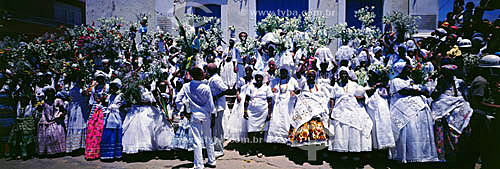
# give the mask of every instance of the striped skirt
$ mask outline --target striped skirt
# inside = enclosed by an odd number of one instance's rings
[[[85,148],[85,144],[87,128],[87,123],[85,119],[84,114],[85,109],[79,104],[74,102],[73,101],[70,105],[68,117],[67,131],[66,144],[66,153],[70,153],[75,150]]]
[[[13,107],[0,103],[0,155],[7,153],[7,143],[13,126],[14,126],[16,119],[16,114],[13,108]]]
[[[104,128],[103,131],[101,140],[100,149],[101,159],[117,159],[122,157],[122,128]]]

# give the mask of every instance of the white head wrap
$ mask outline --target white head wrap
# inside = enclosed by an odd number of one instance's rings
[[[99,76],[107,78],[105,77],[107,77],[105,73],[103,71],[97,70],[94,75],[95,78],[99,77]]]
[[[341,66],[338,70],[336,75],[338,79],[340,76],[340,72],[342,71],[346,71],[349,75],[349,69],[347,67],[343,66]]]
[[[382,48],[379,46],[375,47],[373,50],[373,52],[376,53],[379,51],[382,51]]]
[[[55,88],[53,86],[49,85],[44,87],[43,87],[42,91],[45,93],[46,92],[49,90],[54,90],[55,93]]]
[[[119,87],[117,88],[121,88],[122,84],[121,80],[117,78],[115,79],[111,82],[111,84],[115,84]]]
[[[254,71],[252,77],[253,75],[254,80],[256,76],[257,75],[261,75],[263,78],[265,76],[264,72],[260,71]]]
[[[394,76],[397,77],[403,70],[406,65],[406,62],[398,62],[394,64],[393,68],[394,72]]]
[[[217,52],[223,52],[223,47],[222,46],[218,46],[216,49]]]
[[[358,56],[358,60],[361,61],[367,61],[367,57],[368,55],[366,51],[361,51]]]

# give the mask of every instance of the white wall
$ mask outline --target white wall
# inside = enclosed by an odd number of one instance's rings
[[[186,9],[186,0],[174,5],[173,0],[86,0],[86,16],[87,24],[91,24],[93,20],[96,20],[101,17],[106,17],[117,16],[122,17],[129,22],[138,22],[135,14],[144,13],[150,13],[153,17],[149,19],[148,31],[155,31],[157,23],[166,23],[161,20],[167,18],[172,21],[171,26],[175,26],[175,22],[174,15],[182,19],[189,8]],[[256,4],[256,0],[187,0],[202,4],[218,3],[221,4],[221,14],[222,28],[224,32],[223,39],[227,42],[230,37],[229,26],[234,25],[236,29],[235,34],[236,38],[238,33],[244,31],[248,33],[250,37],[255,37],[255,25],[256,20],[255,16]],[[383,9],[384,16],[391,14],[394,9],[403,13],[420,14],[437,14],[438,10],[438,4],[436,0],[418,0],[414,7],[413,5],[414,0],[410,0],[410,9],[408,9],[408,0],[384,0]],[[316,14],[320,14],[326,17],[329,25],[345,22],[345,10],[346,0],[309,0],[309,12]],[[330,45],[330,49],[336,50],[337,45]],[[336,42],[331,43],[336,44]]]
[[[141,13],[150,13],[152,17],[148,20],[148,31],[154,30],[156,26],[155,0],[102,0],[86,0],[86,20],[87,24],[90,24],[98,19],[102,17],[123,17],[125,21],[129,22],[138,23],[137,15]]]
[[[309,12],[312,14],[321,15],[325,17],[326,19],[327,25],[331,26],[338,23],[339,21],[339,17],[344,17],[346,16],[341,14],[338,9],[340,9],[339,8],[340,1],[346,1],[344,0],[340,0],[337,4],[337,1],[333,0],[309,0]],[[333,40],[329,47],[332,51],[336,51],[337,47],[337,42]],[[345,10],[344,9],[344,14],[345,14]]]

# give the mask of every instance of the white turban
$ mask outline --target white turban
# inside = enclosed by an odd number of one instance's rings
[[[261,75],[263,78],[265,76],[264,72],[260,71],[254,71],[252,77],[253,75],[254,80],[256,76],[257,75]]]
[[[111,84],[115,84],[119,87],[117,88],[121,88],[122,84],[121,80],[117,78],[115,79],[111,82]]]
[[[49,85],[44,87],[43,87],[42,91],[45,93],[46,92],[49,90],[53,90],[55,93],[55,88],[53,86]]]
[[[99,77],[102,76],[100,77],[105,77],[106,79],[107,76],[103,71],[97,70],[94,75],[95,78]]]
[[[367,59],[368,55],[366,51],[361,51],[358,56],[358,60],[361,62],[362,61],[367,61]]]
[[[349,75],[349,69],[347,67],[343,66],[342,66],[338,69],[337,74],[336,76],[339,77],[341,71],[346,71]]]
[[[394,77],[397,77],[403,70],[406,65],[406,62],[398,62],[396,63],[395,63],[393,67],[394,73]]]
[[[318,60],[318,62],[316,62],[318,68],[319,68],[321,63],[325,62],[328,63],[327,71],[331,71],[333,69],[334,65],[332,63],[333,59],[334,61],[333,55],[330,49],[326,47],[322,47],[322,48],[317,49],[315,53],[316,57]]]
[[[376,53],[379,51],[382,51],[382,48],[379,46],[378,46],[374,48],[373,52]]]

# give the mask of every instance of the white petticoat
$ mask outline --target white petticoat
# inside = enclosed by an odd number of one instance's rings
[[[238,142],[242,142],[248,138],[247,121],[243,116],[244,116],[244,104],[245,100],[246,92],[244,91],[246,87],[243,87],[240,94],[241,100],[239,103],[236,99],[236,102],[232,110],[227,116],[228,116],[224,126],[224,135],[226,139]]]
[[[171,124],[168,121],[164,114],[156,108],[151,106],[132,106],[125,119],[123,123],[123,135],[122,140],[123,148],[123,152],[129,154],[137,153],[141,151],[168,150],[174,135],[174,131]]]

